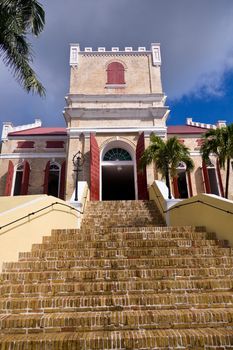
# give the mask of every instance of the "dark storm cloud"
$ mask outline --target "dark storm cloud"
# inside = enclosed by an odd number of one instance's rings
[[[185,95],[194,94],[201,97],[212,95],[219,96],[224,93],[222,86],[223,75],[233,67],[232,57],[233,41],[232,37],[233,29],[233,0],[114,0],[52,0],[50,1],[42,1],[46,12],[46,27],[41,36],[33,41],[35,55],[34,66],[47,91],[46,99],[42,99],[36,96],[28,95],[17,85],[5,67],[0,63],[0,78],[1,121],[10,120],[17,124],[30,122],[36,117],[40,117],[46,125],[63,125],[62,111],[65,104],[64,97],[68,91],[69,81],[69,42],[79,42],[82,48],[86,46],[105,46],[109,48],[113,46],[135,46],[145,46],[149,47],[151,42],[161,42],[163,64],[162,69],[164,90],[171,99],[178,99]]]

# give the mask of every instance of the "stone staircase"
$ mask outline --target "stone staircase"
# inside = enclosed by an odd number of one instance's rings
[[[120,201],[116,202],[88,202],[81,230],[54,230],[50,237],[44,237],[42,244],[34,244],[31,252],[20,253],[19,262],[5,263],[0,278],[0,350],[70,350],[75,349],[90,350],[99,349],[113,350],[152,349],[160,350],[175,349],[214,350],[233,349],[233,250],[227,246],[227,242],[217,240],[214,234],[205,232],[204,228],[178,227],[166,227],[159,212],[151,201]]]

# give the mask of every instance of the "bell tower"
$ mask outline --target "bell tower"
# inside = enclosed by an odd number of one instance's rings
[[[90,47],[81,50],[79,44],[70,44],[70,85],[69,92],[66,98],[66,106],[64,112],[69,138],[67,180],[67,194],[69,198],[74,190],[74,182],[72,176],[72,157],[78,150],[82,151],[85,157],[85,165],[83,170],[82,179],[88,182],[92,200],[103,200],[103,191],[106,186],[106,180],[113,187],[119,187],[118,194],[122,192],[118,199],[144,199],[147,195],[147,185],[154,181],[152,168],[148,168],[146,172],[139,171],[139,160],[144,150],[149,144],[149,139],[151,132],[164,138],[166,134],[166,121],[170,109],[165,105],[166,97],[162,90],[161,75],[161,56],[159,44],[151,44],[149,51],[144,47],[139,47],[135,50],[131,47],[126,47],[121,51],[117,46],[108,51],[105,47],[100,47],[96,50]],[[131,157],[130,164],[128,160],[116,159],[106,162],[104,155],[112,149],[115,155],[120,153],[120,149],[129,153]],[[123,189],[131,181],[131,198],[124,198]],[[112,194],[109,199],[114,199],[114,192]],[[122,180],[117,183],[117,177]]]

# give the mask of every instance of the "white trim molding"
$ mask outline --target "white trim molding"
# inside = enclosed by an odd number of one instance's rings
[[[105,95],[101,94],[101,95],[96,94],[92,95],[80,94],[73,94],[69,93],[64,99],[68,102],[66,103],[83,102],[97,102],[95,101],[102,102],[120,102],[118,103],[127,102],[161,102],[161,101],[165,102],[164,99],[166,100],[166,97],[164,93],[139,94],[126,94],[128,95],[120,94],[111,94]]]
[[[95,133],[95,134],[99,133],[106,134],[121,134],[138,133],[145,132],[146,135],[153,133],[157,135],[162,137],[166,136],[167,131],[167,127],[159,127],[155,126],[157,127],[128,127],[120,128],[122,127],[116,128],[107,127],[105,128],[82,128],[76,127],[68,128],[67,131],[70,138],[76,138],[80,136],[82,134],[87,135],[85,134]]]
[[[36,153],[32,152],[28,153],[24,152],[26,153],[18,153],[0,154],[0,159],[33,159],[44,158],[48,159],[55,158],[66,158],[66,153],[62,152],[58,153],[59,152],[49,153]]]

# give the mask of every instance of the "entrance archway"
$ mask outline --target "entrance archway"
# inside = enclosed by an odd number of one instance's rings
[[[100,178],[101,184],[101,200],[134,200],[136,197],[135,170],[135,163],[133,151],[123,142],[115,142],[107,145],[105,149],[103,150],[101,158],[101,174]]]

